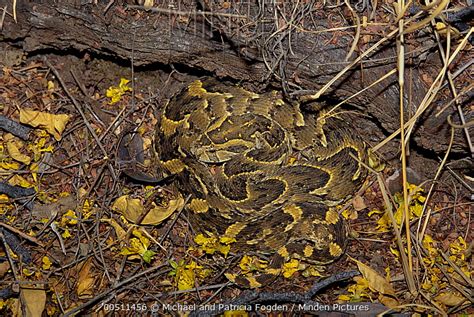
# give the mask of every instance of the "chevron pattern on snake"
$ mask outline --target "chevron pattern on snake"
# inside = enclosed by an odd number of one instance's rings
[[[326,264],[335,260],[343,253],[347,236],[344,222],[331,207],[341,203],[358,189],[365,178],[366,173],[359,161],[366,161],[365,145],[353,132],[349,124],[342,115],[332,115],[323,109],[313,113],[301,111],[302,105],[284,101],[276,91],[257,94],[236,86],[219,82],[213,79],[195,80],[167,103],[158,120],[155,148],[160,160],[160,169],[167,174],[175,174],[179,190],[192,196],[187,207],[190,211],[191,222],[196,230],[236,239],[231,246],[231,251],[245,253],[252,252],[272,258],[273,273],[265,274],[249,279],[240,278],[237,282],[245,286],[257,287],[267,283],[272,276],[280,274],[278,268],[286,259],[295,258],[317,264]]]

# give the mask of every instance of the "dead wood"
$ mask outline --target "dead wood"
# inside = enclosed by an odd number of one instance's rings
[[[354,40],[354,30],[322,32],[327,29],[351,26],[351,15],[342,7],[327,9],[315,1],[302,7],[301,11],[290,14],[282,7],[271,8],[258,6],[257,2],[247,7],[240,7],[229,14],[207,16],[196,13],[196,9],[208,11],[214,10],[203,2],[191,2],[183,7],[156,12],[139,10],[116,3],[109,8],[103,5],[81,4],[76,1],[62,1],[58,3],[50,0],[39,3],[18,2],[16,7],[17,23],[10,16],[3,21],[2,40],[20,47],[30,56],[47,52],[80,54],[84,52],[126,64],[132,63],[143,70],[149,65],[169,65],[195,73],[210,75],[252,85],[257,90],[266,87],[273,79],[273,84],[282,84],[286,93],[300,96],[305,92],[316,91],[329,81],[349,63],[344,61]],[[365,135],[367,140],[375,144],[399,127],[398,101],[399,97],[397,78],[396,74],[349,100],[351,104],[356,105],[366,116],[354,124]],[[385,44],[366,57],[343,76],[323,95],[323,99],[342,100],[358,92],[396,68],[396,56],[394,40],[387,40]],[[425,73],[435,77],[441,66],[436,49],[436,43],[420,32],[407,39],[407,62],[406,81],[407,85],[406,96],[407,113],[413,113],[426,93],[427,85],[422,77]],[[429,152],[432,157],[441,156],[448,146],[450,127],[446,121],[447,115],[453,115],[454,121],[459,122],[455,107],[449,107],[439,117],[434,116],[435,109],[427,110],[413,136],[416,146]],[[464,154],[469,153],[463,130],[457,129],[452,152]],[[364,33],[369,40],[364,44],[360,39],[349,62],[368,49],[380,36],[370,37],[370,31]],[[373,30],[380,35],[387,34],[387,30]],[[272,14],[280,18],[271,21]]]

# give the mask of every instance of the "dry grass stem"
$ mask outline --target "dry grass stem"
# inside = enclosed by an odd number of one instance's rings
[[[444,167],[451,149],[454,139],[454,128],[451,128],[451,135],[449,144],[445,155],[437,170],[434,178],[427,195],[421,212],[420,219],[417,230],[417,240],[421,243],[425,234],[426,228],[427,228],[429,219],[431,215],[431,210],[429,210],[424,220],[423,225],[420,233],[420,229],[421,221],[428,207],[428,203],[430,199],[437,181]]]

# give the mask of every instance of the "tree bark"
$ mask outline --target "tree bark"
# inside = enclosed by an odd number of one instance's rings
[[[20,47],[30,56],[44,52],[78,52],[85,51],[100,57],[121,61],[129,61],[133,58],[134,65],[178,65],[188,70],[252,85],[257,90],[266,86],[269,78],[277,79],[274,83],[282,83],[287,92],[301,95],[300,89],[315,91],[321,88],[362,52],[366,51],[371,45],[360,42],[347,63],[345,59],[354,39],[354,30],[335,32],[313,32],[333,27],[335,16],[337,26],[348,26],[351,15],[341,8],[307,11],[303,14],[313,17],[297,20],[311,32],[302,31],[277,19],[273,24],[260,22],[256,17],[258,9],[268,15],[269,9],[256,8],[256,3],[243,13],[255,19],[249,21],[256,24],[253,29],[243,27],[249,20],[234,12],[231,17],[226,16],[180,15],[164,12],[159,13],[126,9],[126,5],[114,4],[104,14],[105,4],[81,4],[76,1],[59,1],[45,0],[40,3],[19,1],[16,8],[17,24],[8,14],[4,21],[1,40]],[[371,131],[367,137],[374,143],[399,128],[399,91],[397,78],[396,73],[351,99],[350,103],[361,109],[370,120],[362,120],[357,123],[363,130],[368,126],[381,132],[373,141],[369,138],[374,135]],[[342,100],[358,92],[396,68],[396,53],[394,40],[388,40],[377,50],[355,65],[328,89],[323,99]],[[411,113],[418,107],[427,90],[427,85],[421,77],[431,73],[431,79],[437,75],[441,64],[436,53],[428,48],[436,44],[427,38],[418,37],[407,41],[407,61],[413,65],[407,65],[405,98],[406,112]],[[454,108],[450,107],[438,117],[433,116],[434,109],[429,110],[422,118],[413,138],[417,146],[440,155],[448,148],[450,128],[446,121],[447,115],[452,115],[456,123],[457,114]],[[468,153],[465,137],[461,129],[457,129],[452,151],[460,153]],[[191,2],[187,7],[182,7],[181,11],[193,11],[197,6]],[[201,9],[209,10],[202,1],[197,1]],[[426,57],[426,61],[420,58],[421,53]],[[321,4],[315,3],[315,7],[321,8]],[[373,37],[372,42],[382,37]],[[280,26],[280,32],[273,31]]]

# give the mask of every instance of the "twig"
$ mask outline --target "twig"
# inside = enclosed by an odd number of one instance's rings
[[[465,272],[464,272],[454,263],[451,260],[442,250],[439,250],[439,251],[441,255],[444,259],[462,278],[468,284],[471,289],[474,288],[474,281],[467,276]]]
[[[10,119],[9,119],[2,115],[0,115],[0,129],[2,129],[24,140],[28,140],[30,132],[34,129],[30,128]]]
[[[4,29],[3,28],[3,25],[6,14],[7,5],[5,5],[2,10],[3,10],[3,12],[0,18],[0,30]]]
[[[6,236],[4,234],[5,231],[2,229],[0,231],[0,239],[2,242],[2,243],[4,246],[5,253],[10,265],[10,268],[13,274],[15,280],[18,281],[17,271],[16,270],[13,259],[11,258],[10,251],[10,247],[6,240]]]
[[[233,305],[237,306],[242,305],[254,305],[260,303],[270,302],[285,303],[298,303],[315,307],[321,307],[322,304],[311,299],[317,292],[330,285],[353,277],[360,274],[358,271],[350,271],[348,272],[343,272],[332,276],[314,284],[309,291],[305,293],[287,292],[280,293],[266,292],[249,291],[229,302],[223,303],[222,307]],[[195,311],[191,312],[190,317],[203,316],[214,316],[223,312],[226,308],[222,308],[210,311]],[[384,306],[383,309],[387,309]]]
[[[56,224],[53,222],[51,222],[50,226],[52,230],[56,235],[57,236],[60,243],[60,245],[64,255],[67,255],[66,249],[64,243],[64,242],[61,235],[58,230]]]
[[[404,207],[403,213],[405,222],[406,238],[408,258],[408,265],[405,269],[406,278],[408,287],[412,295],[416,295],[416,289],[413,274],[413,265],[411,240],[409,219],[407,177],[406,144],[405,137],[409,137],[405,134],[404,125],[404,109],[405,79],[404,81],[405,73],[405,66],[404,53],[405,49],[404,36],[404,22],[403,18],[399,20],[399,36],[397,39],[398,66],[399,98],[399,104],[401,139],[400,145],[401,147],[402,174]],[[406,9],[404,0],[401,0],[398,7],[400,12]],[[404,248],[399,251],[404,253]]]
[[[0,182],[0,194],[5,194],[13,198],[23,198],[34,195],[37,192],[32,188],[25,188],[18,186],[14,186],[4,182]]]
[[[413,116],[405,123],[403,128],[408,131],[406,134],[408,137],[415,122],[428,107],[437,94],[440,89],[440,83],[447,68],[449,64],[451,64],[454,59],[463,47],[466,45],[467,39],[473,32],[474,28],[471,28],[468,33],[457,47],[456,49],[451,55],[448,61],[443,65],[443,69],[439,72],[436,78],[433,82],[430,88],[425,95],[418,108],[414,116]],[[377,151],[400,133],[401,129],[399,128],[389,136],[372,148],[374,152]]]
[[[29,210],[33,209],[33,204],[32,200],[26,200],[29,199],[27,198],[36,194],[36,191],[32,188],[25,188],[17,186],[13,186],[5,182],[0,182],[0,194],[5,194],[12,198],[17,199],[22,203],[26,202],[25,207],[29,209]]]
[[[12,233],[7,230],[0,228],[0,232],[3,236],[4,238],[4,242],[7,243],[10,248],[15,254],[19,255],[21,260],[26,263],[30,263],[32,260],[30,253],[28,249],[21,245],[21,241]]]
[[[311,298],[315,295],[321,290],[334,283],[349,279],[360,274],[358,271],[346,271],[348,272],[343,272],[336,274],[314,284],[311,288],[305,295],[307,298]]]
[[[174,218],[172,222],[168,227],[164,234],[162,235],[160,239],[160,243],[162,244],[171,230],[174,226],[177,220],[184,209],[184,205],[185,207],[191,197],[191,195],[188,195],[185,200],[184,204],[183,205],[177,213],[175,218]]]
[[[70,310],[64,313],[64,317],[72,316],[88,307],[93,305],[114,291],[129,283],[134,282],[138,279],[145,275],[167,266],[167,264],[163,264],[158,266],[152,267],[142,272],[132,276],[113,286],[107,290],[97,295],[93,298],[85,303]],[[157,273],[163,274],[171,270],[167,268]]]
[[[199,291],[208,290],[225,287],[230,285],[233,283],[229,282],[224,283],[212,285],[208,285],[199,287],[191,288],[192,289],[174,291],[169,293],[166,293],[166,295],[177,295],[181,294],[194,292]],[[163,295],[165,295],[164,292]]]
[[[34,237],[31,236],[19,230],[14,227],[2,222],[0,222],[0,226],[1,226],[19,235],[25,239],[38,245],[44,248],[44,245]]]
[[[349,0],[344,0],[344,2],[348,8],[356,22],[356,33],[353,41],[349,51],[346,56],[345,61],[349,61],[349,60],[356,48],[360,38],[361,29],[361,25],[359,16],[358,15],[351,6]]]
[[[90,124],[82,109],[80,105],[74,97],[69,91],[65,83],[59,73],[45,57],[44,59],[45,64],[50,68],[57,78],[61,85],[64,90],[81,116],[86,126],[90,133],[93,137],[103,154],[103,158],[106,162],[110,172],[113,178],[116,178],[115,172],[113,168],[109,162],[109,157],[107,152],[94,130]]]
[[[417,238],[419,241],[423,241],[424,234],[427,227],[429,219],[431,215],[431,211],[428,212],[424,221],[423,226],[420,234],[420,229],[421,221],[428,206],[428,202],[430,199],[435,186],[437,180],[441,173],[446,162],[452,146],[454,139],[454,128],[451,128],[451,135],[449,144],[445,155],[436,172],[432,185],[431,185],[427,195],[419,218],[420,222],[418,223],[417,234]]]
[[[393,208],[384,185],[385,183],[382,178],[382,177],[378,172],[377,177],[378,183],[382,194],[386,209],[388,213],[396,238],[396,242],[399,249],[401,258],[403,263],[402,267],[405,273],[405,278],[407,283],[413,283],[414,288],[414,281],[409,280],[409,275],[407,274],[408,264],[407,256],[405,252],[405,249],[403,245],[401,235],[399,230],[398,225],[394,217]]]

